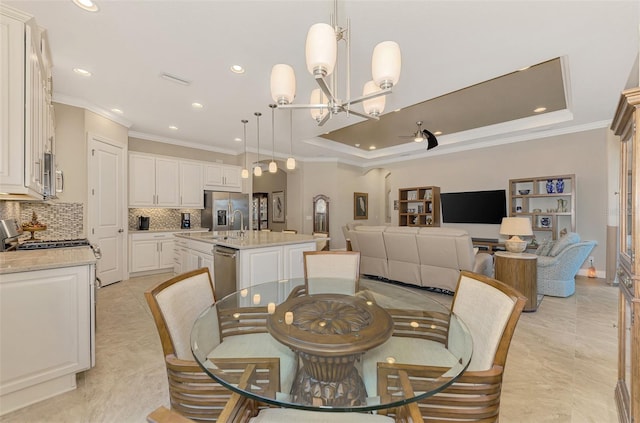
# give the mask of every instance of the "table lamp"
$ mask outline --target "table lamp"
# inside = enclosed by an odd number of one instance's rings
[[[507,251],[515,253],[521,253],[526,249],[527,241],[521,239],[519,236],[529,236],[533,235],[531,222],[528,218],[516,217],[503,217],[500,229],[500,235],[512,236],[504,243]]]

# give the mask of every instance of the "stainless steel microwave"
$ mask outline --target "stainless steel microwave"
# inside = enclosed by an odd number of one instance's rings
[[[64,186],[64,179],[62,171],[56,169],[54,153],[44,153],[44,160],[43,183],[43,194],[45,199],[53,199],[57,198],[57,194],[63,192]]]

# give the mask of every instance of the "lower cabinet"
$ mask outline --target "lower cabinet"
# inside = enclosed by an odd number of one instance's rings
[[[2,339],[0,343],[0,415],[76,388],[76,373],[89,369],[92,361],[93,296],[95,279],[95,264],[4,274],[0,279],[0,316]]]
[[[174,265],[174,232],[163,232],[161,233],[135,233],[130,235],[130,264],[129,269],[131,273],[171,269]]]
[[[177,238],[173,257],[174,259],[174,274],[182,273],[204,267],[208,267],[212,278],[214,277],[213,248],[212,243],[189,240],[182,238]]]
[[[281,246],[245,249],[239,250],[239,262],[238,289],[243,289],[258,284],[276,280],[304,277],[304,272],[303,251],[316,251],[316,241],[308,243],[294,244]]]

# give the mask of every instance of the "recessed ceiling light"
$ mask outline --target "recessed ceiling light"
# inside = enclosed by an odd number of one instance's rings
[[[88,77],[92,75],[92,73],[84,69],[80,68],[74,68],[73,71],[79,75]]]
[[[357,143],[353,145],[355,145],[355,147],[360,147],[360,145],[361,144]]]
[[[194,109],[202,109],[204,107],[201,103],[195,102],[191,104]]]
[[[540,113],[546,111],[546,107],[539,107],[535,109],[534,110],[535,113]]]
[[[245,69],[240,65],[232,65],[230,68],[232,72],[236,73],[237,74],[241,74],[245,72]]]
[[[168,127],[170,128],[168,129],[174,130],[178,130],[178,127],[174,125],[172,125]]]
[[[242,140],[241,138],[237,137],[233,139],[235,140],[233,141],[237,142],[241,142]]]
[[[376,147],[372,145],[372,146],[369,147],[369,150],[375,150],[376,148]]]
[[[441,135],[442,133],[442,131],[438,131],[434,132],[434,135]]]
[[[97,5],[92,1],[90,0],[72,0],[75,5],[76,5],[84,10],[92,12],[97,12],[99,9]]]
[[[120,109],[116,108],[112,108],[111,111],[118,114],[123,114],[123,111]]]

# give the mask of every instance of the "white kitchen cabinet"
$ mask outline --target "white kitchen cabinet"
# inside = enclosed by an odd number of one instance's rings
[[[306,243],[269,247],[246,249],[239,250],[239,275],[238,279],[239,283],[238,289],[246,288],[258,284],[276,280],[304,277],[303,251],[316,251],[316,245],[314,241]]]
[[[202,242],[190,239],[178,238],[175,245],[175,253],[174,257],[180,262],[179,268],[182,273],[204,267],[210,268],[209,269],[212,279],[214,275],[213,250],[213,245],[209,242]],[[174,266],[174,271],[177,269]]]
[[[233,192],[241,192],[241,168],[238,166],[221,164],[219,163],[207,163],[204,167],[204,188],[207,190],[217,190]]]
[[[203,181],[202,183],[203,165],[195,162],[186,162],[182,161],[179,165],[180,177],[180,203],[182,207],[199,208],[204,208]]]
[[[129,153],[129,207],[200,208],[204,208],[203,185],[203,166],[201,162],[181,160],[173,157],[159,156],[140,153]]]
[[[44,150],[53,148],[53,119],[51,101],[51,68],[47,43],[46,32],[37,26],[32,17],[8,6],[0,4],[0,90],[2,94],[0,98],[0,192],[15,194],[22,194],[39,199],[43,199],[43,188]]]
[[[178,162],[170,159],[157,157],[148,155],[129,154],[129,207],[179,207]]]
[[[303,253],[306,251],[316,251],[316,243],[308,243],[306,244],[296,244],[283,246],[283,260],[284,278],[286,279],[299,278],[304,277],[304,258]]]
[[[174,268],[174,232],[165,232],[155,233],[134,233],[130,235],[130,243],[129,247],[130,255],[130,273],[158,271]]]
[[[179,162],[173,159],[156,157],[155,162],[155,185],[156,201],[155,205],[158,207],[176,207],[180,206],[179,175]]]
[[[93,315],[93,297],[95,277],[95,264],[87,264],[59,268],[3,274],[0,280],[0,330],[2,337],[0,344],[0,395],[1,413],[5,413],[76,388],[76,373],[91,368]]]

